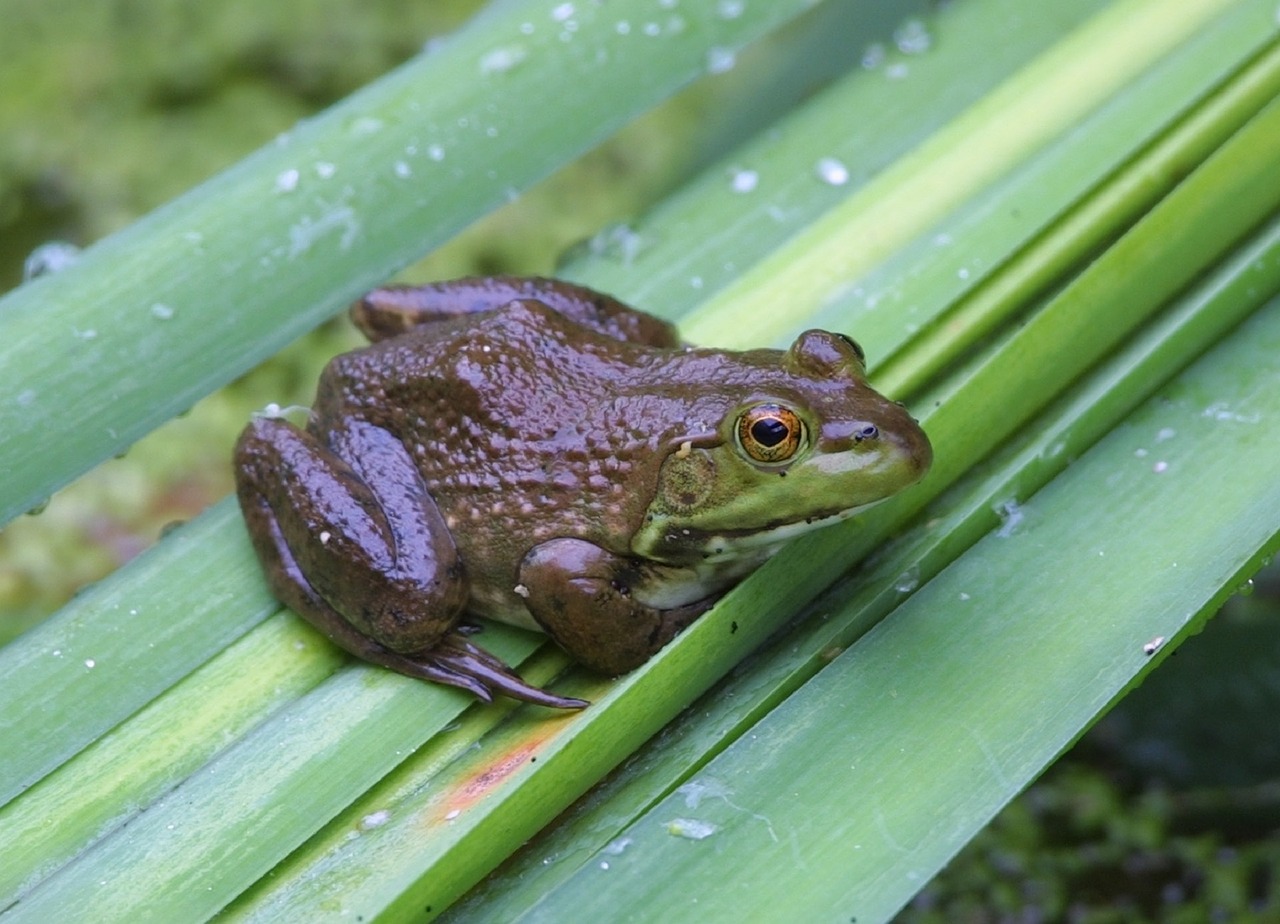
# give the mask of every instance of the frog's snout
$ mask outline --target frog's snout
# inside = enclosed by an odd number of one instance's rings
[[[930,469],[933,459],[933,448],[927,436],[915,420],[903,409],[904,423],[889,430],[882,428],[881,438],[890,441],[903,469],[907,476],[906,483],[914,483],[924,477]]]

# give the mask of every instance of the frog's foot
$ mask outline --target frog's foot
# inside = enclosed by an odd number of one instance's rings
[[[579,662],[593,670],[615,677],[639,667],[714,604],[716,596],[661,609],[638,598],[646,580],[645,566],[581,539],[559,538],[535,546],[523,559],[519,580],[525,589],[525,602],[532,615],[554,640]]]
[[[537,705],[567,709],[580,709],[589,705],[588,701],[571,697],[563,697],[529,684],[498,658],[471,642],[460,632],[455,629],[430,649],[412,654],[401,654],[384,649],[376,655],[362,654],[368,659],[404,674],[454,686],[466,690],[485,703],[492,702],[495,693]]]

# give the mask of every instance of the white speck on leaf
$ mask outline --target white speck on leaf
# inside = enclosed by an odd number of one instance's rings
[[[611,855],[621,855],[633,841],[631,837],[627,836],[622,836],[608,843],[601,851]]]
[[[709,837],[719,830],[719,826],[713,823],[696,819],[682,818],[676,818],[666,823],[666,829],[669,834],[691,840],[702,840]]]
[[[756,189],[759,181],[759,175],[757,171],[751,170],[737,170],[732,174],[731,185],[734,192],[742,194],[748,193]]]
[[[1206,417],[1225,422],[1244,423],[1254,424],[1259,422],[1261,418],[1258,414],[1244,415],[1232,411],[1226,402],[1219,401],[1209,405],[1201,414]]]
[[[832,186],[842,186],[849,181],[850,175],[846,166],[838,159],[831,157],[826,157],[819,160],[816,165],[815,170],[819,179]]]
[[[360,234],[360,223],[353,208],[347,205],[340,205],[329,209],[318,218],[313,220],[310,216],[304,216],[289,229],[290,243],[288,257],[293,259],[309,251],[314,244],[330,233],[336,230],[341,231],[338,245],[341,250],[348,251]]]
[[[724,73],[732,69],[736,62],[736,54],[732,49],[717,47],[709,48],[707,53],[706,66],[707,72],[711,74],[719,74]]]
[[[996,509],[1003,522],[996,535],[1002,538],[1007,538],[1013,534],[1024,519],[1024,515],[1016,500],[1008,500],[1000,504]]]
[[[480,71],[482,75],[489,75],[503,73],[511,70],[526,59],[528,52],[522,45],[511,45],[497,48],[490,51],[480,58]]]
[[[375,117],[363,116],[356,119],[351,125],[351,134],[358,136],[365,136],[374,134],[381,130],[384,124],[382,120]]]
[[[905,54],[921,54],[930,49],[932,42],[932,37],[924,23],[918,19],[909,19],[896,29],[893,35],[894,41],[898,49]]]

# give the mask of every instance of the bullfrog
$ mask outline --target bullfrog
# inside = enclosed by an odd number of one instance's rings
[[[335,357],[324,370],[304,429],[280,417],[260,416],[248,423],[234,450],[237,495],[252,542],[275,596],[343,649],[393,671],[462,688],[485,702],[498,694],[553,707],[580,708],[587,703],[534,687],[472,640],[471,616],[542,630],[581,664],[608,675],[624,674],[646,661],[791,537],[844,519],[918,481],[932,464],[931,443],[907,411],[868,386],[861,347],[845,334],[809,329],[787,349],[721,350],[685,346],[671,324],[588,288],[542,278],[495,277],[376,289],[352,306],[351,315],[371,345]]]

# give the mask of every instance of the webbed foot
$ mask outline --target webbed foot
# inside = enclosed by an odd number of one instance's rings
[[[580,709],[589,705],[588,701],[571,697],[563,697],[529,684],[498,658],[471,642],[460,632],[455,629],[428,650],[412,654],[400,654],[387,650],[372,657],[366,650],[361,656],[401,673],[457,687],[467,691],[485,703],[492,703],[495,693],[537,705],[566,709]]]

